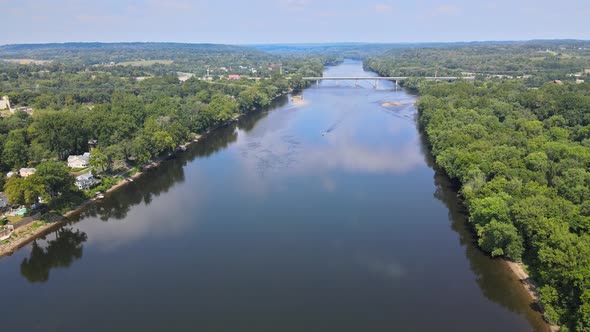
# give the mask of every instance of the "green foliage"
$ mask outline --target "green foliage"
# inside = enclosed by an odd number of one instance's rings
[[[104,172],[109,166],[110,165],[108,157],[98,148],[96,148],[91,152],[89,163],[91,167],[97,171],[102,172]]]
[[[41,183],[36,179],[32,177],[24,178],[12,177],[5,183],[4,190],[10,203],[14,205],[31,205],[37,202],[39,197],[45,196],[45,189],[42,183]]]
[[[27,151],[28,147],[26,141],[26,134],[25,130],[21,129],[10,131],[4,145],[2,153],[2,159],[9,169],[18,169],[26,166],[28,160],[27,157]]]
[[[52,197],[56,196],[61,192],[73,191],[75,179],[68,171],[68,169],[65,163],[56,161],[46,161],[38,165],[35,173],[28,178],[43,184],[45,190],[48,195]]]
[[[523,252],[524,252],[523,241],[518,233],[516,227],[510,223],[499,222],[494,219],[482,227],[479,227],[477,232],[479,237],[478,242],[479,246],[484,250],[491,253],[492,256],[505,256],[510,259],[516,261],[521,261]]]
[[[496,195],[473,199],[470,203],[469,207],[471,212],[470,221],[475,224],[480,226],[484,226],[494,220],[505,223],[510,221],[510,210],[506,201],[508,197],[506,194],[496,194]]]
[[[470,218],[477,231],[479,247],[493,256],[502,256],[517,261],[526,261],[535,280],[540,286],[540,295],[547,319],[568,329],[578,331],[590,331],[590,146],[583,142],[589,138],[590,117],[585,115],[590,109],[590,84],[546,84],[538,89],[528,89],[521,83],[513,82],[482,84],[428,82],[419,86],[422,96],[418,104],[420,125],[426,132],[438,165],[461,183]]]

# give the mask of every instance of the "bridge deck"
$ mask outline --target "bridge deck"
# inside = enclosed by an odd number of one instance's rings
[[[315,81],[326,80],[389,80],[393,81],[406,80],[411,77],[381,77],[377,76],[373,77],[360,77],[352,76],[350,77],[303,77],[304,80],[311,80]],[[473,77],[419,77],[429,80],[448,80],[469,79],[473,79]]]

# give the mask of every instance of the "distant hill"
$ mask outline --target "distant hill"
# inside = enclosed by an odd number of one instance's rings
[[[475,46],[496,45],[529,45],[536,48],[540,45],[550,45],[555,47],[563,44],[570,46],[573,44],[587,45],[589,41],[575,40],[531,40],[529,41],[488,41],[454,42],[410,43],[365,43],[355,42],[333,43],[311,43],[291,44],[287,43],[283,44],[261,44],[245,45],[261,51],[278,54],[311,54],[330,54],[343,56],[349,58],[362,58],[395,49],[430,48],[445,48]]]

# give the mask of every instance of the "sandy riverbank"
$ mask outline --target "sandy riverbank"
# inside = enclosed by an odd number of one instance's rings
[[[538,291],[537,286],[531,278],[526,270],[525,266],[521,263],[511,262],[513,261],[504,260],[504,261],[512,272],[516,277],[520,283],[525,289],[530,296],[534,303],[539,304],[540,296]],[[553,332],[557,332],[560,330],[559,326],[547,323],[549,330]]]
[[[385,107],[392,107],[409,105],[413,105],[417,102],[415,101],[393,101],[389,102],[384,102],[380,104],[380,106]]]

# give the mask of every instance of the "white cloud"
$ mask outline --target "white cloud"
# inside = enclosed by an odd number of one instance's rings
[[[446,5],[441,5],[434,8],[431,12],[431,16],[452,16],[456,15],[460,12],[460,8],[454,5],[450,4],[444,4]]]
[[[388,4],[380,3],[378,4],[376,4],[374,8],[375,12],[383,14],[385,14],[393,12],[393,6]]]

